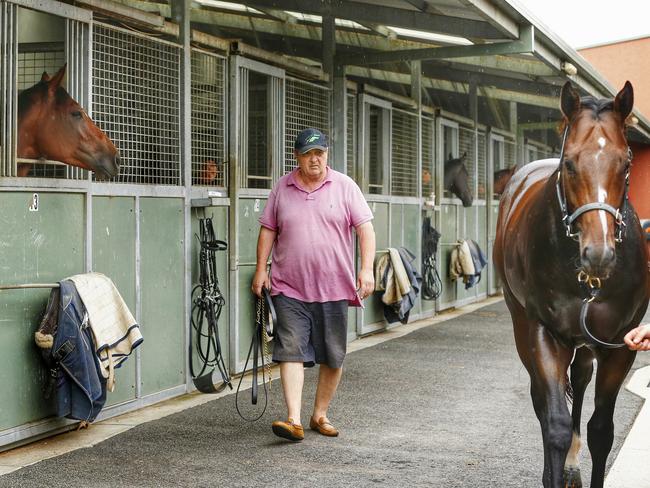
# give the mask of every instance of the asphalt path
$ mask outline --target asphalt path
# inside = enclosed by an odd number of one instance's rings
[[[307,429],[304,442],[291,444],[272,435],[270,423],[284,416],[280,385],[274,381],[266,415],[255,423],[245,423],[236,414],[233,394],[134,428],[91,447],[49,459],[0,477],[0,487],[186,487],[418,487],[540,487],[543,458],[540,429],[529,396],[529,379],[516,354],[509,317],[503,301],[465,315],[428,326],[406,335],[347,355],[343,379],[329,416],[342,433],[338,438],[327,438]],[[609,459],[611,465],[643,401],[622,389],[616,409],[614,447]],[[302,422],[307,424],[315,390],[316,369],[306,371]],[[582,432],[593,409],[593,386],[586,393]],[[590,461],[586,446],[582,453],[583,482],[589,487]],[[650,353],[638,355],[634,369],[650,364]],[[250,399],[249,392],[244,392],[243,403]]]

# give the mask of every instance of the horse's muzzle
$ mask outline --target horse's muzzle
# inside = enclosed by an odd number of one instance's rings
[[[606,245],[600,246],[586,245],[581,252],[581,264],[589,276],[599,277],[604,280],[610,276],[615,266],[616,260],[615,248]]]
[[[100,165],[95,169],[95,176],[97,180],[107,180],[115,177],[119,174],[119,170],[121,163],[121,159],[118,152],[114,157],[110,158],[103,158]]]

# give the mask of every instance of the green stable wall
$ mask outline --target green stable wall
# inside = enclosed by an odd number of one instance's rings
[[[140,323],[145,341],[140,347],[142,397],[185,384],[185,312],[184,201],[180,198],[139,198],[139,214],[136,215],[136,197],[96,197],[92,197],[92,270],[104,273],[113,280],[134,315],[137,309],[136,276],[136,260],[139,255],[140,266],[141,314]],[[2,234],[0,238],[0,284],[50,283],[85,271],[86,255],[86,197],[84,193],[39,192],[39,208],[37,212],[29,211],[33,193],[29,192],[0,192]],[[11,391],[13,395],[0,397],[0,437],[2,432],[51,417],[54,413],[51,401],[45,400],[41,392],[47,376],[32,337],[43,313],[50,290],[27,289],[0,291],[0,384],[3,392]],[[134,354],[116,371],[117,389],[108,395],[106,407],[136,399],[136,359]],[[141,244],[137,249],[136,232],[139,218]]]
[[[0,192],[1,223],[0,246],[0,285],[58,282],[63,277],[83,272],[85,259],[83,223],[85,218],[85,204],[83,195],[71,195],[60,193],[39,193],[39,210],[31,213],[28,208],[32,199],[32,193],[20,192]],[[42,367],[39,353],[34,343],[34,333],[41,319],[50,290],[26,289],[0,291],[0,383],[3,394],[0,398],[0,431],[14,427],[52,415],[54,411],[51,404],[43,399],[42,388],[46,379],[46,370]]]

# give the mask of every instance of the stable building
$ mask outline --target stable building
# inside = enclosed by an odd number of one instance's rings
[[[228,250],[218,253],[218,277],[226,301],[219,325],[226,363],[232,375],[242,372],[253,328],[255,309],[249,286],[254,272],[258,219],[274,182],[297,166],[292,156],[295,134],[309,126],[323,130],[331,138],[330,166],[356,180],[373,210],[378,249],[404,246],[416,255],[417,268],[422,268],[422,222],[428,216],[442,235],[435,260],[442,280],[442,294],[434,301],[418,299],[410,320],[424,319],[446,309],[477,301],[500,290],[490,261],[478,285],[468,289],[448,278],[449,256],[458,239],[473,239],[490,257],[498,209],[493,176],[495,171],[558,155],[559,90],[570,79],[582,93],[611,98],[617,93],[593,67],[528,13],[500,0],[256,0],[236,3],[211,0],[75,0],[0,0],[0,222],[0,286],[55,282],[80,272],[99,271],[112,278],[141,327],[145,342],[118,371],[117,385],[101,415],[103,419],[192,391],[188,366],[191,291],[198,278],[198,220],[203,216],[213,217],[217,238],[228,241]],[[52,74],[67,63],[66,89],[119,148],[122,162],[119,175],[105,182],[92,173],[54,161],[17,157],[17,94],[40,80],[43,70]],[[72,421],[53,417],[53,408],[41,395],[45,373],[32,340],[48,297],[47,289],[0,289],[0,383],[5,394],[0,400],[0,450],[72,427]],[[378,294],[366,300],[366,308],[350,310],[349,340],[388,328]],[[467,207],[445,183],[445,161],[463,157],[472,201]],[[631,140],[643,143],[650,141],[650,122],[637,109],[628,134]],[[32,166],[27,177],[18,176],[20,164]]]

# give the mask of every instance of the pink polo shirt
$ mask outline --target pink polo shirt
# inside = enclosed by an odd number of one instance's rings
[[[351,178],[328,167],[326,178],[318,188],[310,193],[300,187],[295,177],[297,169],[281,178],[271,192],[267,204],[259,221],[262,226],[277,232],[272,255],[271,282],[272,295],[280,294],[306,302],[327,302],[347,299],[352,304],[357,304],[353,251],[353,228],[371,220],[373,215],[358,186]]]

